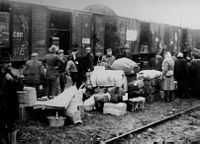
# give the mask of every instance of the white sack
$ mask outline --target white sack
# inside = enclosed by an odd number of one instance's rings
[[[108,87],[115,86],[122,87],[124,85],[128,85],[124,83],[126,83],[126,78],[124,72],[120,70],[103,70],[101,71],[93,71],[91,74],[91,78],[90,76],[91,82],[93,87],[98,87],[96,86],[103,87]]]

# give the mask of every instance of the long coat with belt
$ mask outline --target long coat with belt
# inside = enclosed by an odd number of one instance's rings
[[[170,91],[175,89],[174,80],[174,61],[171,59],[164,59],[163,63],[162,64],[163,80],[161,88],[164,90],[170,90]]]
[[[5,130],[13,131],[15,128],[15,124],[18,119],[19,114],[18,111],[19,110],[18,107],[19,103],[18,102],[18,98],[17,91],[23,89],[23,84],[20,78],[15,78],[12,80],[7,80],[6,78],[6,74],[1,72],[0,73],[0,110],[1,117],[0,120],[0,131]]]

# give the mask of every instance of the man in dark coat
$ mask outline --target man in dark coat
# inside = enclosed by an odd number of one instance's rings
[[[189,63],[188,61],[189,68],[190,84],[190,92],[193,97],[195,97],[199,99],[200,97],[199,98],[200,90],[200,60],[198,54],[192,53],[193,58]]]
[[[37,92],[37,97],[38,95],[39,86],[40,86],[42,82],[42,80],[44,77],[44,68],[42,62],[38,60],[38,53],[32,53],[31,56],[31,60],[28,60],[25,65],[23,72],[23,73],[26,78],[26,85],[28,86],[35,87]]]
[[[93,71],[94,67],[94,58],[91,53],[91,49],[92,48],[88,47],[86,49],[86,55],[83,59],[84,63],[84,67],[86,73],[87,72]]]
[[[7,141],[7,143],[12,144],[16,144],[16,123],[18,119],[18,112],[19,108],[18,107],[19,103],[18,102],[18,98],[17,91],[23,89],[23,85],[21,79],[16,75],[12,69],[11,62],[11,58],[9,54],[8,54],[1,58],[0,63],[0,69],[1,67],[0,76],[0,112],[1,116],[0,121],[0,132],[6,135]]]
[[[60,59],[56,53],[58,51],[58,47],[56,45],[52,45],[49,49],[49,51],[50,53],[46,55],[44,59],[43,60],[44,65],[46,65],[47,69],[46,74],[48,86],[48,91],[47,96],[49,97],[53,96],[53,97],[58,95],[59,93],[59,68],[61,64],[61,60]]]
[[[61,92],[63,92],[65,88],[66,80],[65,69],[67,62],[67,60],[64,55],[64,50],[60,49],[61,50],[57,50],[59,51],[57,52],[61,62],[59,68],[58,72],[59,70],[59,79]]]
[[[187,98],[188,96],[188,91],[189,85],[188,87],[189,79],[189,75],[187,63],[187,60],[183,58],[183,52],[182,54],[181,52],[177,54],[177,60],[175,62],[174,71],[174,75],[176,82],[177,80],[178,87],[177,92],[177,96],[180,98]]]
[[[75,63],[77,70],[78,73],[77,76],[78,74],[77,79],[76,85],[78,89],[81,85],[86,79],[84,75],[85,74],[84,63],[83,58],[82,58],[78,55],[79,51],[79,47],[78,49],[79,45],[78,44],[74,44],[72,50],[72,54],[71,54],[73,62]]]

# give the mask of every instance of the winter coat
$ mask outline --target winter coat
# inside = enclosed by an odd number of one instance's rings
[[[104,55],[102,58],[102,62],[103,62],[107,63],[110,68],[111,66],[115,60],[115,56],[111,55],[111,56]]]
[[[91,54],[87,54],[83,59],[85,72],[88,72],[93,70],[94,68],[94,58]]]
[[[199,90],[200,86],[200,59],[195,59],[191,61],[191,64],[189,68],[189,72],[190,82],[191,90],[195,92],[200,92],[200,88]]]
[[[19,114],[18,110],[19,110],[18,106],[19,107],[17,91],[24,89],[23,88],[23,84],[20,78],[15,78],[12,80],[7,80],[6,78],[6,74],[1,72],[0,73],[0,82],[1,80],[0,87],[0,112],[1,116],[0,121],[0,130],[3,131],[7,128],[7,130],[12,131],[15,129],[15,124],[18,119]]]
[[[47,71],[46,73],[47,79],[52,80],[56,80],[59,74],[59,66],[61,65],[61,61],[59,57],[57,56],[59,55],[53,54],[47,54],[44,59],[43,61],[44,63],[47,67]]]
[[[40,84],[42,79],[44,76],[44,68],[42,62],[41,62],[37,60],[28,60],[25,65],[25,67],[23,72],[25,77],[26,77],[27,81],[27,83],[38,84]]]
[[[67,73],[74,72],[78,72],[77,69],[75,62],[73,60],[69,60],[67,64],[65,72],[66,71]]]
[[[163,79],[162,84],[162,89],[165,90],[173,90],[175,89],[174,80],[174,61],[171,59],[165,59],[162,64]]]

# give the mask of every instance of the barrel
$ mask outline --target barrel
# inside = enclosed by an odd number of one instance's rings
[[[36,94],[36,89],[32,87],[24,87],[23,91],[18,91],[18,96],[19,104],[25,106],[33,106],[36,102],[37,97]]]

